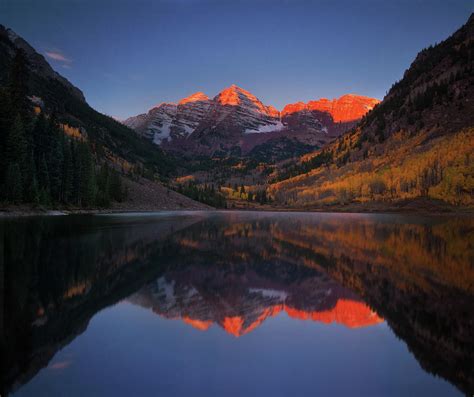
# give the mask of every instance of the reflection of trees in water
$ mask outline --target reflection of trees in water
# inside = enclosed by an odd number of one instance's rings
[[[436,218],[430,219],[387,216],[228,213],[224,215],[150,218],[77,217],[17,220],[5,226],[5,263],[2,269],[4,275],[2,369],[3,385],[26,381],[51,359],[57,350],[85,329],[89,320],[98,310],[129,295],[151,280],[165,275],[181,278],[181,284],[198,285],[201,293],[215,300],[220,287],[227,289],[229,301],[242,295],[241,287],[264,288],[286,290],[292,298],[291,308],[308,312],[323,309],[315,306],[316,297],[311,287],[325,279],[329,283],[341,284],[358,294],[386,320],[398,336],[404,339],[424,368],[444,377],[465,391],[472,389],[473,369],[470,360],[473,355],[472,299],[474,282],[473,233],[474,221],[470,218]],[[261,315],[259,297],[254,294],[252,321],[243,322],[239,332]],[[202,320],[223,323],[225,317],[234,318],[242,314],[235,299],[236,312]],[[184,311],[187,321],[195,320],[189,311]],[[358,300],[351,291],[350,299]],[[335,306],[334,300],[325,310]],[[208,323],[194,323],[202,327]]]
[[[53,218],[21,219],[5,225],[5,295],[2,304],[4,323],[1,342],[0,371],[2,395],[10,388],[13,382],[21,384],[27,381],[52,358],[56,351],[86,329],[88,321],[97,311],[122,299],[135,291],[147,281],[157,276],[161,270],[160,262],[165,245],[158,244],[181,227],[185,227],[198,220],[181,217],[179,225],[174,218],[156,224],[150,220],[138,221],[91,217]],[[169,255],[177,248],[172,246]]]
[[[473,369],[474,343],[472,336],[474,332],[474,324],[472,316],[472,294],[445,284],[440,284],[435,280],[428,286],[407,280],[385,268],[355,261],[343,256],[334,270],[329,269],[329,274],[357,292],[383,316],[397,336],[403,340],[425,370],[448,379],[466,393],[474,387]]]
[[[433,280],[474,293],[474,276],[471,265],[474,261],[474,219],[449,218],[432,220],[427,225],[426,220],[418,219],[409,223],[402,223],[411,219],[406,217],[398,221],[396,217],[378,217],[374,218],[356,215],[316,215],[306,218],[304,216],[292,217],[283,216],[265,220],[242,222],[222,230],[218,246],[237,245],[252,251],[254,247],[265,256],[285,256],[308,259],[307,265],[312,265],[311,260],[317,254],[324,258],[338,258],[344,255],[356,260],[367,261],[374,265],[390,267],[410,278],[418,278],[418,282],[429,288]],[[195,231],[192,241],[204,240],[206,236],[199,236]],[[213,238],[208,244],[212,246]]]

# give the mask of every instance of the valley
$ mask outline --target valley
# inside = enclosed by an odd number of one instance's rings
[[[474,38],[474,19],[472,15],[465,25],[443,42],[422,50],[398,82],[394,83],[383,100],[350,94],[331,100],[325,98],[288,104],[280,110],[264,103],[250,92],[234,84],[210,98],[204,92],[197,92],[175,103],[161,103],[148,111],[120,122],[96,112],[87,104],[81,91],[52,69],[44,58],[11,30],[1,27],[0,34],[4,62],[0,69],[0,80],[4,86],[1,99],[5,104],[1,118],[3,127],[1,153],[16,153],[20,157],[18,170],[5,166],[0,182],[4,186],[15,185],[3,198],[6,207],[31,203],[44,208],[114,208],[118,210],[148,210],[217,207],[217,208],[336,211],[418,211],[429,212],[470,211],[474,203],[474,82],[473,76]],[[68,174],[68,141],[74,147],[84,147],[89,176]],[[42,128],[54,130],[46,146],[60,155],[59,161],[46,155],[46,169],[42,171],[42,150],[47,147],[35,137]],[[23,124],[13,132],[7,133],[15,124],[14,109],[18,109]],[[18,67],[15,52],[22,52],[26,67]],[[119,194],[112,192],[113,179],[120,183]],[[16,134],[15,142],[25,142],[11,146],[8,134]],[[39,172],[48,172],[47,180]],[[35,160],[28,160],[30,150]]]

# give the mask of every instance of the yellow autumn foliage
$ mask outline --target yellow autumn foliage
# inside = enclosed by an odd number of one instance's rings
[[[306,174],[278,183],[270,187],[270,193],[280,202],[284,201],[288,204],[340,203],[374,201],[372,200],[386,201],[424,197],[442,200],[451,204],[469,206],[474,205],[474,127],[460,132],[424,142],[425,135],[414,137],[398,147],[394,146],[390,151],[379,156],[351,163],[339,168],[334,165],[315,169]]]

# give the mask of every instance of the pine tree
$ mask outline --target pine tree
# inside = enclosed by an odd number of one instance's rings
[[[24,135],[23,124],[19,115],[18,114],[7,136],[5,148],[5,164],[6,166],[4,180],[4,190],[7,199],[18,203],[23,197],[23,180],[22,176],[25,171],[25,164],[27,147]]]
[[[37,176],[38,174],[38,181],[40,193],[40,201],[43,205],[50,201],[49,198],[49,194],[50,190],[49,185],[50,185],[49,180],[49,175],[48,168],[46,160],[45,155],[43,155],[40,161]]]
[[[61,200],[65,203],[71,202],[72,197],[73,189],[73,177],[74,173],[73,164],[73,160],[71,150],[71,146],[67,140],[65,139],[63,134],[62,146],[63,148],[62,179],[61,188]]]
[[[71,202],[75,204],[80,205],[81,201],[81,172],[82,174],[81,165],[80,159],[79,161],[78,148],[76,144],[71,140],[70,146],[73,169],[72,182]]]
[[[49,158],[48,166],[50,185],[50,190],[53,201],[60,201],[61,197],[62,175],[63,156],[62,147],[59,136],[59,133],[52,128],[52,132],[53,138],[51,142],[51,150]]]
[[[19,164],[17,162],[9,163],[6,174],[7,198],[10,202],[14,203],[18,203],[22,201],[23,195],[22,191],[23,189],[23,184],[21,172]]]
[[[16,190],[18,187],[18,180],[23,183],[22,178],[16,179],[18,170],[21,176],[25,166],[25,156],[27,152],[27,144],[25,137],[23,120],[26,120],[29,109],[29,100],[27,97],[27,83],[28,77],[26,65],[26,58],[22,50],[18,50],[15,56],[11,66],[6,88],[0,90],[0,186],[4,197],[15,197],[16,201],[18,197]],[[21,195],[23,195],[23,186],[20,184]],[[14,192],[9,190],[14,187]],[[12,182],[15,186],[9,186]]]
[[[33,151],[34,150],[30,149],[26,164],[24,176],[24,190],[23,195],[26,202],[37,204],[39,201],[39,194],[36,168]]]
[[[10,99],[9,98],[8,92],[6,89],[0,88],[0,185],[1,187],[4,183],[6,175],[7,162],[6,157],[6,144],[8,133],[11,127]]]
[[[29,100],[27,96],[28,92],[28,78],[29,80],[26,57],[23,49],[18,49],[13,60],[10,71],[8,85],[8,90],[9,92],[11,109],[21,113],[24,119],[30,108],[29,104]]]
[[[97,198],[97,205],[104,207],[110,206],[110,174],[108,165],[105,162],[101,167],[97,179],[97,185],[98,189]]]
[[[16,163],[19,164],[24,164],[27,147],[26,138],[25,140],[23,124],[20,115],[17,115],[7,137],[6,144],[5,156],[8,164]]]
[[[80,185],[81,206],[90,207],[95,203],[96,191],[96,186],[94,165],[93,161],[92,154],[89,148],[86,144],[81,144],[79,148],[79,160],[81,164]]]
[[[47,122],[45,116],[41,112],[37,117],[32,131],[33,143],[33,147],[34,151],[35,161],[38,167],[42,158],[44,154],[46,154],[48,149],[47,144],[47,131],[46,133],[47,126]]]
[[[120,175],[115,171],[113,171],[111,175],[110,182],[110,194],[112,199],[116,201],[121,202],[124,198],[124,191],[122,185],[122,181]]]

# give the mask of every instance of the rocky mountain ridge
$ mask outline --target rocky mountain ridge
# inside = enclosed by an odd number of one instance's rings
[[[126,119],[124,123],[141,135],[168,150],[181,151],[186,150],[201,154],[213,154],[219,151],[231,151],[237,147],[244,153],[269,140],[291,138],[301,143],[317,146],[330,140],[352,127],[380,101],[376,99],[357,95],[345,95],[335,100],[322,99],[306,103],[289,104],[280,112],[272,106],[265,105],[253,94],[233,84],[211,99],[200,91],[176,103],[162,103],[152,109],[147,113]]]
[[[300,102],[293,104],[286,105],[281,113],[282,122],[291,129],[296,130],[304,128],[321,129],[332,136],[337,136],[356,125],[360,119],[380,102],[378,99],[352,94],[347,94],[332,100],[324,98],[306,103]]]

